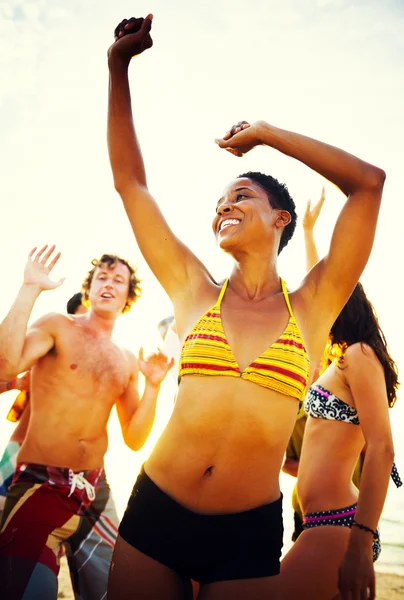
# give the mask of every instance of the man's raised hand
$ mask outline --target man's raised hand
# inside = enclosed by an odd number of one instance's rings
[[[168,372],[174,364],[174,358],[169,359],[165,354],[159,350],[153,353],[146,359],[144,357],[143,348],[140,348],[138,361],[140,370],[149,384],[156,386],[160,385]]]
[[[54,281],[50,279],[49,274],[57,263],[60,257],[60,252],[54,254],[56,246],[52,245],[48,250],[48,245],[46,245],[39,250],[35,247],[30,251],[24,271],[24,284],[30,286],[37,287],[39,291],[55,289],[63,283],[64,279]]]
[[[125,60],[128,64],[132,57],[142,53],[145,50],[153,46],[153,41],[150,34],[152,25],[153,15],[149,14],[146,18],[135,18],[125,19],[114,29],[114,37],[115,41],[109,49],[108,53],[109,57],[116,56]]]

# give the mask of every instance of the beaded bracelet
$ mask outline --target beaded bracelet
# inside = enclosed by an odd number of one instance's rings
[[[6,382],[6,390],[8,391],[14,389],[16,380],[15,378],[11,380]]]
[[[354,520],[352,522],[352,527],[357,527],[362,530],[372,534],[375,539],[377,536],[376,531],[375,531],[368,527]]]

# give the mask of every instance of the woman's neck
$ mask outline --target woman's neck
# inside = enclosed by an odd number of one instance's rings
[[[229,280],[229,286],[238,296],[251,300],[260,300],[280,292],[281,286],[276,263],[272,264],[268,261],[244,260],[235,264]]]

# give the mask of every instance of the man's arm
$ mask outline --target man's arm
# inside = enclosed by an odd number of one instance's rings
[[[30,373],[28,370],[24,375],[20,377],[16,377],[8,381],[0,381],[0,394],[10,390],[14,390],[25,391],[30,392]]]
[[[108,62],[110,75],[109,86],[108,125],[108,147],[115,187],[121,197],[139,247],[147,263],[170,297],[186,293],[189,285],[190,273],[201,274],[204,278],[207,273],[205,268],[187,247],[174,235],[163,216],[158,206],[148,189],[144,164],[132,117],[131,97],[128,79],[128,68],[132,57],[141,53],[152,46],[150,33],[153,16],[149,15],[146,19],[133,19],[123,21],[115,30],[115,41],[108,51]],[[177,182],[167,181],[167,190],[171,197],[175,195]]]
[[[167,373],[173,364],[173,360],[168,361],[166,357],[160,352],[154,354],[146,360],[143,359],[142,350],[139,357],[139,366],[141,371],[145,377],[145,386],[143,395],[140,401],[138,389],[138,374],[139,370],[136,359],[133,356],[133,365],[132,372],[128,387],[125,392],[117,402],[117,411],[125,443],[133,450],[137,451],[141,449],[148,438],[154,422],[156,410],[156,406],[161,384]]]
[[[18,389],[18,383],[19,379],[16,377],[12,379],[7,381],[0,381],[0,394],[1,394],[7,391]]]
[[[19,374],[29,369],[40,357],[45,355],[53,346],[54,340],[47,326],[48,317],[41,319],[27,332],[28,322],[35,302],[42,291],[57,288],[64,280],[56,282],[50,280],[49,275],[61,255],[57,254],[52,258],[55,247],[51,246],[46,253],[47,245],[37,252],[35,247],[30,253],[25,267],[23,284],[18,293],[15,301],[9,312],[0,325],[0,380],[11,380]]]
[[[328,254],[307,275],[301,287],[301,295],[307,308],[307,316],[312,316],[316,324],[320,318],[325,324],[331,325],[348,299],[366,264],[372,248],[385,177],[384,171],[338,148],[305,136],[278,128],[261,121],[250,125],[246,122],[241,122],[235,126],[221,139],[217,141],[218,145],[236,155],[241,156],[258,145],[267,145],[305,164],[336,185],[347,197],[335,226]]]

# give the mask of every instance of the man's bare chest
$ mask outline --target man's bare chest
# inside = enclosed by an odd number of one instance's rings
[[[82,331],[64,340],[59,349],[58,358],[59,362],[63,363],[64,368],[73,376],[89,383],[99,384],[105,386],[112,386],[116,389],[122,388],[122,392],[127,385],[130,374],[130,365],[126,352],[109,339],[101,339],[93,334]]]

